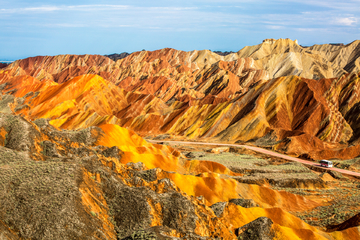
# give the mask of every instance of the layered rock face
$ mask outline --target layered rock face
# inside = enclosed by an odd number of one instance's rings
[[[359,71],[360,41],[355,41],[347,45],[335,44],[316,45],[309,47],[303,47],[297,44],[297,40],[293,41],[289,39],[281,39],[277,40],[271,39],[265,39],[262,44],[246,47],[235,54],[239,57],[250,57],[254,59],[258,68],[268,70],[270,78],[273,78],[290,75],[296,75],[301,77],[313,79],[330,78],[338,77],[345,73],[357,72]]]
[[[137,52],[116,61],[100,55],[37,57],[19,60],[0,70],[0,234],[1,239],[138,239],[142,237],[160,239],[234,239],[257,237],[266,233],[270,239],[360,239],[360,232],[357,223],[334,228],[334,232],[328,233],[310,225],[288,212],[292,211],[306,211],[320,206],[323,202],[263,186],[249,184],[245,175],[214,161],[189,160],[169,146],[148,143],[134,132],[144,136],[164,134],[207,141],[248,142],[290,154],[306,156],[310,158],[350,158],[360,154],[359,140],[358,107],[359,103],[356,49],[352,44],[345,46],[329,46],[340,53],[332,55],[327,53],[326,46],[305,48],[290,40],[266,40],[261,44],[222,56],[206,50],[188,52],[166,49],[150,52],[145,51]],[[341,56],[347,48],[353,57]]]
[[[282,152],[315,159],[328,158],[351,158],[360,154],[360,150],[357,144],[360,132],[358,124],[358,75],[356,65],[359,50],[357,41],[345,46],[327,45],[303,47],[288,39],[269,39],[258,45],[244,48],[238,52],[222,56],[207,50],[184,52],[171,49],[164,49],[152,52],[143,51],[134,53],[115,62],[105,57],[99,55],[40,57],[30,58],[16,61],[1,71],[0,78],[4,91],[22,97],[31,90],[36,96],[28,96],[22,104],[16,108],[17,113],[32,119],[42,117],[51,118],[51,124],[61,128],[74,129],[107,123],[116,124],[133,130],[142,135],[168,134],[182,136],[189,138],[211,138],[216,141],[239,142],[254,142],[258,145],[265,145]],[[308,79],[303,77],[316,78],[320,76],[334,78]],[[295,56],[289,59],[288,54]]]
[[[360,53],[360,41],[358,40],[353,42],[346,45],[338,44],[333,44],[315,45],[307,49],[316,52],[328,61],[329,61],[332,66],[342,69],[349,73],[352,72],[359,72],[360,68],[359,61]],[[337,74],[341,74],[341,70]]]

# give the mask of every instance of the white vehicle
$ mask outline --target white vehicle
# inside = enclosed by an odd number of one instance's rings
[[[333,167],[333,163],[330,161],[326,160],[322,160],[321,159],[320,164],[322,167],[326,167],[330,168]]]

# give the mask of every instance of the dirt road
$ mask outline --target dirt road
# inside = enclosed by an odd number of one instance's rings
[[[310,165],[318,167],[321,167],[319,163],[315,162],[308,161],[301,159],[289,156],[271,151],[257,147],[236,144],[216,143],[191,142],[181,141],[165,141],[151,140],[147,140],[148,142],[155,143],[165,142],[169,143],[178,144],[199,145],[223,146],[234,147],[241,147],[245,148],[261,153],[281,158],[288,160],[293,161],[299,162],[303,164]],[[339,172],[345,174],[353,176],[360,177],[360,173],[355,172],[337,168],[331,167],[333,168],[326,168],[326,169]]]

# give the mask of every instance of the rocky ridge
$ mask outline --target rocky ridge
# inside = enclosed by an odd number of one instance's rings
[[[260,146],[271,147],[278,151],[299,156],[303,155],[315,159],[330,158],[334,157],[342,159],[353,158],[360,154],[359,141],[358,113],[357,108],[359,100],[357,96],[359,74],[347,74],[337,79],[323,79],[318,81],[291,76],[258,83],[244,93],[239,93],[235,99],[222,98],[209,94],[202,98],[180,97],[176,100],[172,100],[171,90],[174,86],[164,78],[157,78],[153,81],[143,80],[144,85],[138,84],[142,91],[131,85],[117,86],[96,75],[85,75],[74,78],[62,84],[58,84],[48,80],[40,81],[29,76],[10,77],[5,71],[0,77],[1,91],[23,99],[12,107],[17,113],[30,119],[42,117],[51,119],[51,124],[60,128],[75,129],[109,123],[129,128],[143,135],[168,134],[191,138],[214,139],[211,141],[244,142],[252,142]],[[234,88],[223,88],[223,92],[234,91]],[[208,86],[213,91],[217,91],[215,86]],[[161,89],[157,88],[160,83]]]

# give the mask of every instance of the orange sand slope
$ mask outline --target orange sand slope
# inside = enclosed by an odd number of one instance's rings
[[[254,208],[248,209],[237,206],[234,210],[232,206],[229,211],[241,211],[234,213],[226,213],[231,215],[223,218],[230,220],[233,227],[239,227],[261,216],[266,216],[272,219],[278,224],[277,229],[279,232],[279,239],[285,239],[290,236],[299,235],[299,239],[304,239],[301,234],[305,233],[312,237],[308,239],[329,239],[329,235],[315,228],[310,226],[299,219],[291,215],[284,211],[304,210],[319,206],[319,203],[314,202],[303,197],[284,192],[280,192],[255,185],[242,184],[230,179],[221,179],[217,173],[208,173],[199,177],[174,173],[160,172],[159,178],[169,178],[183,191],[189,195],[198,196],[204,196],[208,206],[221,201],[227,201],[234,198],[238,198],[239,194],[244,197],[254,199],[256,203],[265,208]],[[175,164],[176,158],[165,158],[161,155],[145,153],[141,154],[126,151],[131,149],[131,147],[139,148],[144,147],[153,152],[154,146],[146,142],[142,145],[141,138],[125,129],[114,125],[104,125],[100,127],[107,133],[98,143],[102,145],[109,146],[115,145],[124,150],[124,156],[122,163],[130,161],[136,162],[141,161],[149,168],[158,167],[168,171],[179,169]],[[163,152],[170,153],[171,149],[167,148]],[[273,207],[278,207],[284,210],[277,209]]]
[[[207,205],[211,205],[217,202],[228,201],[240,196],[253,199],[260,207],[256,208],[244,208],[230,204],[227,207],[222,219],[235,228],[242,226],[262,216],[266,216],[273,220],[275,224],[273,227],[276,232],[276,239],[341,239],[349,237],[360,237],[360,231],[353,229],[348,229],[340,232],[326,233],[305,223],[301,220],[285,211],[299,211],[313,208],[321,204],[299,196],[284,192],[280,192],[256,185],[251,185],[239,183],[231,179],[222,179],[218,173],[209,172],[203,173],[199,176],[185,175],[178,173],[169,173],[168,171],[185,171],[184,166],[180,166],[178,158],[174,156],[174,152],[170,147],[159,145],[153,145],[146,142],[136,135],[128,130],[115,125],[102,125],[101,128],[106,134],[99,140],[98,144],[108,146],[117,146],[125,152],[120,163],[135,162],[141,161],[149,168],[157,167],[166,170],[158,172],[158,179],[166,178],[171,179],[179,189],[189,195],[196,196],[203,196]]]

